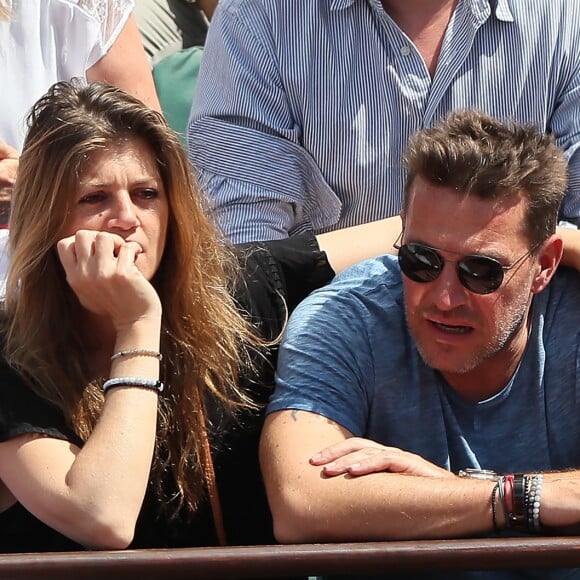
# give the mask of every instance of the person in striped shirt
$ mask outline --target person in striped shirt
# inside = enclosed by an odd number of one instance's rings
[[[459,108],[477,108],[494,117],[534,124],[553,135],[569,161],[569,185],[559,218],[578,226],[580,213],[580,50],[580,3],[576,0],[535,0],[532,11],[528,0],[265,0],[222,0],[213,18],[188,128],[189,156],[224,232],[236,242],[282,238],[310,229],[318,234],[400,213],[405,175],[400,157],[411,135]]]

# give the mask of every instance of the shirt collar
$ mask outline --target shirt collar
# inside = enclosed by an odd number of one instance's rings
[[[497,19],[502,21],[509,22],[514,22],[514,17],[512,12],[510,8],[508,0],[490,0],[491,8],[495,11],[495,15]]]
[[[514,18],[510,8],[508,0],[465,0],[471,2],[474,8],[491,6],[492,11],[494,11],[496,17],[500,20],[508,22],[513,22]],[[331,11],[336,11],[346,9],[359,0],[330,0],[330,7]]]

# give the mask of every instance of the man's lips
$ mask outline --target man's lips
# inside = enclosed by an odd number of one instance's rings
[[[455,334],[464,334],[469,332],[474,329],[472,327],[463,325],[452,325],[440,323],[433,321],[429,321],[433,326],[439,330],[450,333]]]
[[[427,322],[431,326],[438,331],[445,333],[450,334],[460,335],[469,333],[474,330],[473,326],[463,321],[458,320],[454,321],[448,320],[443,321],[432,318],[427,318]]]

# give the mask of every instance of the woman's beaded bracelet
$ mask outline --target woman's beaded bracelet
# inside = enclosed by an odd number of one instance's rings
[[[157,351],[153,350],[143,349],[132,349],[120,351],[114,354],[110,358],[111,362],[123,357],[135,356],[148,357],[152,357],[158,359],[160,362],[163,358],[161,353]]]
[[[138,387],[157,390],[158,394],[162,392],[164,388],[163,384],[160,380],[154,379],[148,379],[136,377],[120,377],[116,378],[112,378],[105,381],[102,387],[104,394],[111,388],[123,386],[134,387]]]

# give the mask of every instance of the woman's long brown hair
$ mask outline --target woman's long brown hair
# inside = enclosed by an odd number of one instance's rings
[[[151,477],[161,497],[169,480],[176,485],[170,497],[163,498],[175,514],[183,507],[193,512],[204,492],[202,434],[206,417],[231,413],[236,407],[252,407],[252,401],[239,386],[240,373],[251,369],[250,352],[261,344],[236,309],[229,284],[236,274],[237,260],[220,239],[208,216],[185,154],[175,133],[167,126],[162,116],[120,90],[98,82],[82,88],[73,83],[57,83],[35,106],[29,116],[29,129],[22,153],[11,215],[10,244],[11,257],[6,296],[6,359],[27,380],[34,391],[60,408],[76,432],[86,441],[104,404],[100,386],[105,378],[89,375],[87,353],[79,330],[82,308],[66,281],[54,247],[61,234],[78,178],[93,152],[124,141],[141,140],[147,144],[155,156],[169,202],[170,214],[166,245],[162,261],[153,281],[163,306],[161,346],[163,354],[161,374],[167,388],[160,399],[156,450]],[[211,400],[210,413],[199,407]]]

